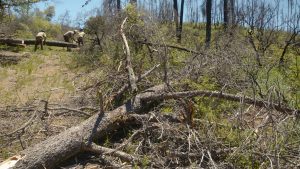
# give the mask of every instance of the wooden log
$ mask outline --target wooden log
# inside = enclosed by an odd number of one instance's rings
[[[16,39],[4,38],[0,38],[0,44],[5,44],[9,46],[15,46],[17,44],[31,45],[35,45],[35,39]],[[48,46],[65,47],[77,48],[77,44],[70,43],[66,42],[58,41],[46,41],[46,45]]]

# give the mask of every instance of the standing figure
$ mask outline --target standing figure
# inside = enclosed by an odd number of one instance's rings
[[[74,35],[77,34],[78,31],[76,30],[73,31],[69,31],[67,32],[63,35],[64,37],[64,41],[69,43],[73,43],[74,40],[75,42]],[[71,51],[71,48],[69,47],[67,47],[67,51]]]
[[[83,46],[84,44],[83,39],[85,35],[85,32],[84,34],[83,29],[79,29],[81,30],[79,31],[77,40],[78,46],[82,46],[81,45]]]
[[[38,50],[37,49],[38,45],[41,45],[41,50],[43,50],[43,45],[45,44],[46,40],[46,34],[44,30],[41,30],[36,36],[35,47],[34,51]]]

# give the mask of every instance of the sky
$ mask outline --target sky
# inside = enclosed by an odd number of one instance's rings
[[[36,7],[42,10],[46,8],[51,5],[55,6],[55,11],[56,13],[54,18],[53,19],[54,22],[59,22],[59,18],[68,11],[69,11],[70,18],[68,18],[72,21],[71,25],[76,26],[76,21],[77,16],[79,13],[83,15],[89,12],[90,12],[88,15],[95,15],[97,11],[91,12],[90,11],[93,9],[97,8],[99,9],[103,1],[101,0],[89,0],[89,3],[83,7],[81,6],[84,5],[87,0],[49,0],[46,2],[42,2],[35,4],[35,8]],[[280,4],[280,8],[286,11],[287,5],[287,1],[289,0],[279,0]],[[263,1],[273,3],[276,1],[274,0],[265,0]],[[123,0],[122,2],[126,4],[128,0]],[[299,3],[300,0],[293,0],[298,3]],[[82,22],[80,26],[78,27],[82,27]],[[236,0],[239,1],[245,1],[243,0]],[[147,1],[151,1],[153,0],[149,0]],[[202,0],[198,0],[201,1],[202,3]],[[219,1],[221,0],[216,0]]]
[[[55,6],[55,16],[53,20],[54,22],[58,21],[59,17],[60,16],[66,13],[66,11],[69,11],[70,17],[71,17],[70,20],[75,20],[79,12],[80,13],[84,13],[90,11],[95,8],[100,7],[101,3],[99,0],[91,0],[86,6],[82,7],[82,5],[84,5],[86,1],[87,0],[49,0],[46,2],[42,2],[35,4],[35,8],[36,7],[42,10],[52,5]]]

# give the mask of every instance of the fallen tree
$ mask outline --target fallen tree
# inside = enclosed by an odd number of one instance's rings
[[[167,87],[164,85],[158,85],[138,94],[123,105],[111,111],[94,115],[79,125],[69,129],[40,143],[21,152],[22,157],[15,166],[15,168],[53,168],[65,160],[81,152],[89,150],[93,152],[95,145],[91,143],[92,140],[99,139],[104,139],[103,136],[107,133],[115,130],[127,124],[134,123],[138,123],[134,116],[132,116],[132,112],[147,112],[147,111],[152,103],[160,101],[164,99],[176,99],[186,97],[204,96],[205,97],[216,97],[222,99],[233,101],[237,101],[244,100],[244,103],[256,105],[256,106],[269,108],[288,113],[298,112],[300,111],[274,104],[267,104],[267,102],[257,100],[247,97],[209,91],[193,91],[169,93],[165,93]],[[128,155],[118,152],[117,155],[123,154],[125,157]],[[102,148],[98,153],[104,152]],[[135,160],[139,157],[134,157]]]
[[[5,44],[9,46],[26,45],[35,45],[35,41],[37,40],[31,39],[16,39],[4,38],[0,38],[0,44]],[[66,42],[58,41],[46,41],[46,45],[49,46],[64,47],[77,48],[77,44],[70,43]]]

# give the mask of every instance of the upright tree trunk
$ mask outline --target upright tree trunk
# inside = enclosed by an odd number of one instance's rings
[[[224,21],[223,19],[224,24],[224,28],[227,29],[228,25],[228,0],[224,0],[223,3],[224,6],[223,9],[224,7],[223,12],[223,16],[224,18],[223,17]]]
[[[206,23],[207,21],[206,26],[206,38],[205,42],[206,44],[206,48],[209,48],[210,47],[211,35],[211,18],[212,4],[212,0],[207,0],[206,3]]]
[[[178,43],[181,43],[182,32],[183,22],[184,6],[184,0],[181,0],[181,6],[180,17],[179,30]]]
[[[121,9],[121,1],[119,0],[117,0],[117,10],[120,11]]]
[[[230,22],[229,20],[230,25],[234,25],[235,23],[235,0],[230,0],[230,11],[229,9],[230,15]]]
[[[176,28],[176,36],[177,40],[179,37],[180,31],[179,33],[179,28],[178,13],[178,7],[177,0],[173,0],[173,6],[174,20]]]

